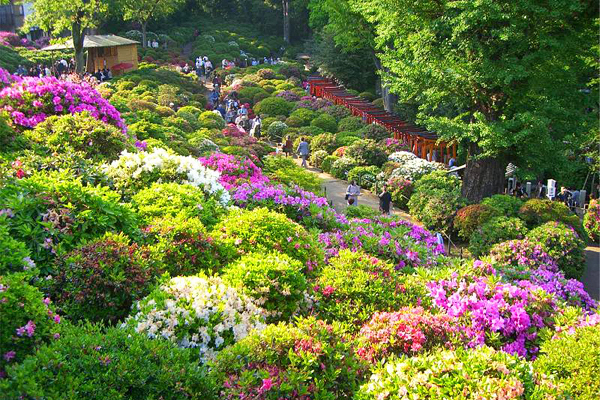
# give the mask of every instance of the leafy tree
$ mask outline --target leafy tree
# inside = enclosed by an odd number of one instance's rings
[[[83,73],[84,63],[84,50],[83,46],[86,29],[96,28],[105,16],[108,9],[107,2],[102,0],[33,0],[33,6],[34,12],[28,18],[26,22],[26,27],[37,26],[43,30],[50,31],[55,35],[59,35],[66,31],[70,31],[73,43],[76,63],[76,70],[79,74]]]
[[[122,0],[123,16],[125,20],[133,20],[140,23],[142,30],[142,46],[147,47],[147,38],[146,38],[148,22],[154,19],[167,16],[174,12],[185,3],[185,0]]]
[[[583,134],[590,129],[597,114],[586,112],[595,96],[587,96],[581,91],[596,72],[589,62],[592,47],[597,41],[594,29],[594,19],[597,15],[597,5],[583,0],[565,1],[547,0],[485,0],[475,1],[425,0],[416,2],[408,0],[347,0],[349,8],[364,17],[373,27],[385,82],[405,102],[419,104],[418,122],[439,133],[444,140],[461,142],[469,150],[463,193],[470,201],[477,201],[503,189],[505,164],[512,162],[522,169],[540,172],[561,157],[565,139]]]

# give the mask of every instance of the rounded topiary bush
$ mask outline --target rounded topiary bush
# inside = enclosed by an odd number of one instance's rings
[[[600,374],[600,325],[577,328],[572,332],[562,333],[558,338],[549,340],[542,344],[539,357],[533,363],[535,371],[553,378],[553,383],[558,386],[559,392],[568,398],[583,400],[596,400],[600,392],[600,383],[597,378]]]
[[[226,399],[237,399],[244,398],[267,399],[271,398],[300,399],[308,398],[331,399],[351,398],[363,381],[366,370],[366,365],[355,354],[351,338],[338,323],[328,324],[312,318],[297,321],[292,325],[282,324],[269,326],[263,331],[254,333],[220,353],[212,371],[221,390],[220,397]]]
[[[343,131],[357,131],[365,127],[365,126],[359,117],[349,116],[344,118],[343,118],[339,121],[338,125],[338,129],[340,132]]]
[[[564,203],[556,201],[552,201],[545,199],[530,199],[522,205],[519,211],[519,217],[525,221],[530,228],[552,221],[558,221],[571,226],[576,230],[580,237],[585,237],[585,231],[578,216],[571,212],[571,211]]]
[[[538,243],[545,252],[556,261],[558,266],[564,273],[567,278],[581,279],[586,267],[584,249],[585,251],[585,243],[571,227],[559,222],[548,222],[530,231],[527,235],[527,239],[535,243]]]
[[[330,155],[324,158],[322,163],[321,168],[323,171],[328,173],[331,172],[331,169],[333,165],[340,157]]]
[[[174,276],[195,274],[199,272],[214,273],[236,256],[233,249],[221,245],[209,237],[204,226],[198,218],[177,215],[153,220],[143,231],[152,259],[160,261],[161,269]]]
[[[279,143],[284,135],[284,131],[289,127],[284,122],[278,121],[273,121],[268,127],[266,131],[266,134],[267,138],[271,140]]]
[[[45,297],[38,289],[28,284],[29,276],[23,273],[15,273],[6,275],[0,275],[0,323],[0,379],[1,383],[6,367],[22,362],[26,356],[33,354],[39,346],[58,337],[58,324],[60,320],[60,316],[54,312],[50,305],[50,299]]]
[[[481,204],[487,206],[492,207],[498,210],[500,215],[511,217],[517,217],[520,209],[523,204],[522,200],[514,196],[505,195],[501,194],[497,194],[482,200]]]
[[[316,118],[318,114],[314,111],[304,108],[300,108],[295,110],[290,114],[290,118],[294,118],[298,120],[300,125],[298,126],[306,126],[310,125],[311,121]]]
[[[335,135],[328,133],[324,133],[313,137],[311,141],[311,151],[325,150],[329,155],[337,146],[335,142]]]
[[[132,148],[126,135],[120,130],[93,117],[88,113],[71,115],[57,116],[51,117],[25,133],[29,140],[40,145],[49,153],[68,153],[76,151],[85,153],[86,157],[98,160],[112,160],[118,158],[119,154],[127,148]]]
[[[345,216],[349,219],[357,218],[362,219],[369,219],[374,218],[380,215],[380,211],[374,209],[369,206],[363,205],[361,204],[357,206],[347,207],[343,212]]]
[[[533,393],[539,393],[544,389],[538,386],[529,363],[523,359],[486,347],[474,349],[466,349],[459,347],[454,350],[444,350],[414,357],[392,358],[372,369],[373,374],[369,382],[363,385],[356,398],[362,400],[393,398],[414,398],[435,400],[458,399],[470,400],[500,398],[533,398]],[[542,395],[538,399],[546,398]]]
[[[239,293],[237,289],[226,285],[220,277],[208,277],[201,274],[196,276],[178,277],[166,279],[148,296],[135,304],[129,317],[125,325],[151,338],[166,339],[184,348],[195,348],[202,362],[213,360],[219,351],[245,337],[254,329],[264,329],[264,311],[250,298]]]
[[[477,204],[464,207],[459,210],[454,218],[453,223],[454,228],[461,239],[468,241],[474,231],[480,226],[492,218],[500,215],[499,211],[493,207],[482,204]]]
[[[140,299],[148,293],[158,273],[156,264],[149,256],[149,252],[141,248],[136,244],[130,244],[128,239],[122,235],[109,234],[98,240],[81,246],[59,259],[56,267],[57,273],[50,279],[42,281],[43,288],[55,302],[61,313],[73,321],[85,320],[114,323],[126,317],[134,301]]]
[[[592,200],[589,205],[588,209],[584,217],[584,227],[587,234],[593,241],[598,242],[600,239],[600,203],[596,200]]]
[[[356,132],[352,131],[341,131],[336,134],[336,144],[341,147],[342,146],[348,146],[361,139],[360,135]]]
[[[313,137],[321,134],[324,133],[324,130],[318,127],[312,126],[303,126],[298,129],[298,135],[304,136],[308,136]]]
[[[352,158],[344,156],[335,160],[332,165],[329,172],[336,178],[345,180],[350,170],[358,166],[358,162]]]
[[[131,203],[144,223],[150,223],[154,218],[182,215],[188,218],[195,217],[199,218],[205,226],[211,227],[218,222],[218,218],[225,213],[225,208],[213,198],[209,197],[199,188],[188,184],[168,183],[154,183],[149,188],[143,189],[136,193],[132,198]]]
[[[262,208],[251,210],[234,210],[215,227],[212,236],[224,244],[235,248],[240,255],[256,251],[271,251],[276,250],[300,261],[308,270],[312,270],[322,260],[322,255],[312,236],[300,225],[288,219],[285,215]]]
[[[338,121],[346,117],[351,116],[351,111],[347,108],[343,106],[339,105],[332,105],[323,108],[323,111],[327,114],[333,117]]]
[[[375,141],[366,139],[356,141],[351,145],[347,147],[344,156],[355,159],[361,166],[369,166],[373,165],[380,168],[387,160],[387,154]]]
[[[519,269],[524,268],[529,271],[540,268],[552,271],[557,269],[556,261],[545,252],[543,250],[541,245],[529,240],[525,239],[523,240],[512,240],[496,244],[491,249],[489,255],[494,266],[499,267],[505,271],[509,268],[512,269]]]
[[[360,167],[356,167],[350,170],[347,177],[348,181],[355,181],[360,186],[366,189],[370,189],[374,186],[377,181],[377,176],[381,171],[378,167],[374,166],[370,166],[366,167],[362,166]]]
[[[321,168],[324,160],[328,155],[327,151],[323,150],[318,150],[312,152],[309,160],[311,165],[317,168]]]
[[[362,128],[359,132],[363,138],[376,141],[380,141],[383,139],[388,138],[392,136],[385,128],[379,125],[375,124],[370,124]]]
[[[211,111],[206,111],[199,115],[198,120],[202,128],[213,129],[224,129],[226,125],[225,121],[220,114],[217,114]]]
[[[42,347],[35,355],[28,358],[21,364],[9,370],[7,381],[0,383],[0,389],[10,398],[51,398],[57,400],[65,400],[77,398],[90,400],[135,398],[140,399],[160,398],[166,400],[194,399],[199,400],[214,399],[216,389],[207,376],[206,370],[197,363],[197,351],[177,348],[169,342],[150,339],[141,334],[117,328],[111,328],[104,331],[100,326],[86,325],[65,328],[61,338],[50,345]]]
[[[261,101],[254,106],[254,112],[257,114],[273,116],[280,116],[278,115],[288,116],[294,107],[293,103],[287,101],[280,97],[270,97]]]
[[[333,133],[337,132],[338,126],[335,118],[330,115],[323,113],[311,121],[311,126],[317,127],[322,129],[326,132]]]
[[[304,293],[307,287],[307,282],[303,272],[303,264],[285,254],[279,254],[275,252],[264,253],[258,252],[247,254],[235,262],[227,266],[222,276],[224,280],[256,300],[257,304],[261,306],[268,314],[267,322],[284,321],[289,320],[298,309],[304,299]]]
[[[523,239],[527,232],[527,228],[521,219],[501,216],[493,218],[476,229],[472,234],[469,241],[469,251],[475,258],[489,253],[493,245],[506,241],[516,239]]]
[[[355,325],[365,323],[375,311],[390,311],[398,309],[414,295],[402,285],[402,281],[392,265],[361,252],[353,252],[347,249],[339,251],[339,255],[329,260],[329,264],[325,266],[315,281],[312,290],[314,301],[313,312],[321,318],[328,321],[340,321]]]

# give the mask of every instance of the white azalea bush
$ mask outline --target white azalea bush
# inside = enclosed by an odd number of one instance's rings
[[[192,157],[186,157],[173,154],[162,148],[156,148],[151,152],[145,152],[131,153],[127,151],[122,152],[120,158],[105,166],[104,171],[112,181],[115,188],[125,195],[129,196],[149,186],[154,182],[165,183],[173,182],[183,184],[188,184],[200,188],[209,196],[213,196],[218,199],[221,204],[226,205],[230,199],[229,192],[219,183],[220,173],[203,166],[200,161]]]
[[[427,161],[427,160],[419,158],[410,152],[400,151],[391,154],[387,160],[398,163],[402,165],[392,171],[390,178],[403,178],[413,182],[425,175],[437,170],[441,170],[446,169],[444,165],[440,163]]]
[[[137,332],[146,334],[149,338],[161,338],[169,340],[184,348],[198,348],[201,362],[205,362],[214,359],[220,350],[242,339],[254,330],[262,330],[265,326],[265,312],[251,298],[241,294],[237,289],[226,285],[220,277],[208,277],[201,275],[173,278],[163,283],[148,296],[134,305],[131,316],[123,325],[132,328]]]

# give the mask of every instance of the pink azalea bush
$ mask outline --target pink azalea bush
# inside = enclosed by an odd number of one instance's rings
[[[32,128],[45,120],[48,116],[55,115],[73,114],[87,111],[95,118],[116,126],[126,132],[126,126],[119,112],[91,86],[84,82],[77,83],[49,77],[40,78],[34,77],[22,77],[12,76],[12,82],[0,91],[0,110],[5,111],[9,114],[14,125],[24,128]],[[6,80],[6,71],[1,71],[0,80]]]
[[[269,178],[262,174],[262,170],[253,162],[249,159],[221,153],[214,153],[207,157],[202,157],[198,160],[205,166],[219,172],[220,176],[219,181],[225,188],[229,190],[244,183],[250,183],[251,186],[269,183]]]

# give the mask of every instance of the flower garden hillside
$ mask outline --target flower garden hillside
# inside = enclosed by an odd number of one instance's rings
[[[472,205],[461,197],[459,179],[446,173],[447,166],[417,158],[379,126],[362,124],[344,108],[306,95],[301,83],[306,72],[295,62],[216,71],[223,79],[222,96],[236,93],[240,102],[263,117],[263,137],[252,136],[213,111],[197,78],[165,66],[143,63],[140,69],[98,86],[43,78],[20,78],[6,74],[0,96],[0,247],[10,250],[0,253],[0,390],[4,399],[133,398],[194,399],[359,399],[424,398],[597,399],[600,391],[596,377],[600,372],[600,310],[580,284],[586,235],[595,235],[593,218],[581,223],[566,207],[542,200],[521,201],[501,194]],[[272,147],[284,137],[307,138],[313,150],[309,161],[339,178],[357,179],[365,189],[388,183],[396,206],[406,207],[422,226],[386,216],[341,214],[331,207],[321,191],[320,180]],[[449,257],[434,233],[457,233],[468,245],[473,259]]]

